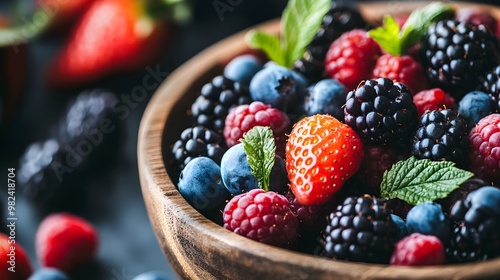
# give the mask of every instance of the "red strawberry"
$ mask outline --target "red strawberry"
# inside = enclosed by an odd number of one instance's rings
[[[94,2],[85,13],[77,25],[69,40],[52,64],[49,70],[48,82],[50,86],[57,88],[80,86],[93,82],[109,75],[121,72],[137,70],[156,60],[161,53],[165,40],[169,33],[169,24],[165,21],[157,21],[149,17],[139,5],[139,1],[127,0],[100,0]]]
[[[286,164],[291,190],[301,204],[306,205],[318,204],[328,201],[358,169],[362,161],[363,155],[363,147],[361,139],[352,128],[329,115],[315,115],[304,118],[296,123],[292,129],[286,147]]]
[[[32,267],[29,260],[28,255],[15,238],[10,238],[6,235],[0,232],[0,279],[5,280],[24,280],[28,278],[32,273]]]
[[[98,234],[95,228],[87,221],[77,216],[67,213],[56,213],[48,216],[41,222],[36,233],[35,242],[37,256],[40,262],[43,267],[53,267],[61,270],[65,272],[70,272],[77,266],[91,260],[96,253],[98,245]]]
[[[40,11],[46,14],[50,17],[50,22],[48,27],[47,27],[50,31],[59,32],[67,31],[79,18],[91,4],[94,0],[76,0],[66,1],[44,0],[38,0],[37,3],[39,7]]]

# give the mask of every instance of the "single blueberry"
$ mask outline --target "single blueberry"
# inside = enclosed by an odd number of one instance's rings
[[[416,232],[427,235],[433,235],[439,238],[443,242],[447,242],[448,240],[451,229],[450,219],[445,215],[440,204],[433,202],[427,202],[416,205],[407,213],[406,224],[409,235]]]
[[[225,66],[224,71],[224,76],[229,79],[247,84],[249,84],[253,76],[262,68],[262,64],[260,60],[256,57],[252,55],[247,54],[238,56],[233,59]]]
[[[468,194],[468,198],[470,201],[472,206],[478,208],[488,211],[497,216],[500,216],[500,189],[496,187],[492,186],[484,186]]]
[[[196,209],[201,212],[219,208],[225,201],[229,195],[221,180],[221,169],[213,160],[207,157],[197,157],[192,160],[185,166],[180,175],[178,186],[179,191],[184,198]]]
[[[297,104],[304,99],[307,86],[307,79],[300,74],[282,66],[276,65],[272,65],[263,68],[255,74],[250,83],[249,89],[251,97],[255,101],[260,101],[273,107],[288,113],[296,113],[293,111],[297,110]]]
[[[407,236],[408,234],[406,223],[402,218],[394,214],[391,214],[391,218],[396,225],[397,227],[397,240],[399,240]]]
[[[29,280],[69,280],[68,276],[66,274],[59,270],[54,268],[41,268],[33,273],[28,279]]]
[[[479,120],[492,112],[493,107],[493,103],[491,97],[487,94],[483,92],[479,91],[474,91],[465,95],[459,102],[458,111],[461,116],[466,119],[469,125],[469,129],[479,122]]]
[[[157,271],[149,271],[151,272],[146,272],[136,276],[131,280],[169,280],[174,279],[173,277],[169,277],[165,272]]]
[[[324,79],[313,85],[308,88],[304,102],[304,113],[310,116],[317,114],[329,114],[341,121],[344,121],[344,111],[342,106],[345,104],[346,100],[347,92],[344,86],[336,80],[332,79]]]

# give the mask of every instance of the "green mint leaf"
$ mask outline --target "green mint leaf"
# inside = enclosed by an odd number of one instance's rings
[[[400,36],[401,31],[399,26],[395,19],[391,16],[385,16],[383,20],[383,26],[373,29],[368,32],[370,37],[371,37],[388,53],[394,55],[401,55],[401,40]]]
[[[271,171],[274,165],[275,159],[275,152],[276,148],[273,133],[270,127],[256,126],[246,133],[241,140],[243,144],[244,149],[247,156],[247,160],[250,166],[252,175],[255,177],[258,182],[259,188],[269,191],[270,177]]]
[[[281,43],[279,38],[273,35],[257,30],[252,30],[247,33],[245,38],[248,45],[252,48],[256,49],[260,49],[266,53],[269,58],[275,62],[281,65],[285,65],[285,60],[284,53],[281,47]]]
[[[397,162],[392,168],[384,173],[381,185],[381,196],[388,199],[399,198],[413,205],[425,202],[428,202],[443,198],[456,189],[465,181],[475,175],[471,172],[467,171],[455,167],[453,162],[447,161],[431,161],[427,159],[423,159],[419,160],[414,157],[411,157],[404,161]]]
[[[319,29],[324,16],[329,10],[331,6],[331,0],[290,0],[283,12],[281,26],[282,35],[281,40],[285,54],[285,66],[291,68],[294,62],[302,57],[308,45],[312,40]]]

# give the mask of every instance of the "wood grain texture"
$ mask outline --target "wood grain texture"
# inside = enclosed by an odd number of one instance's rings
[[[259,243],[230,232],[202,216],[183,199],[170,179],[165,163],[169,160],[167,151],[183,129],[187,127],[185,112],[196,97],[201,86],[221,71],[224,64],[231,58],[248,50],[243,40],[246,30],[209,48],[187,62],[172,74],[159,88],[148,105],[141,123],[138,142],[138,164],[142,190],[149,216],[160,246],[169,262],[182,279],[370,279],[500,279],[500,259],[478,263],[413,268],[335,261],[278,248]],[[360,10],[368,20],[379,20],[382,14],[408,12],[423,5],[423,2],[393,1],[360,5]],[[279,30],[279,21],[272,21],[256,28],[277,34]],[[480,5],[498,18],[500,18],[500,10],[495,7]],[[471,4],[453,4],[460,7]]]

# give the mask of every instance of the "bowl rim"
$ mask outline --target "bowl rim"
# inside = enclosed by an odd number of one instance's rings
[[[418,267],[408,267],[363,263],[338,261],[298,252],[279,248],[254,241],[231,232],[204,217],[184,200],[169,177],[163,157],[163,138],[165,131],[166,122],[179,99],[189,90],[189,86],[208,69],[198,65],[213,65],[223,63],[229,57],[233,57],[248,49],[244,42],[244,38],[247,31],[254,28],[277,34],[279,30],[279,20],[277,19],[244,30],[213,45],[193,57],[172,73],[158,88],[151,99],[141,120],[138,137],[138,164],[141,187],[149,217],[154,229],[160,245],[174,252],[168,253],[162,248],[168,260],[180,276],[193,277],[186,270],[185,264],[173,259],[176,251],[183,248],[173,248],[161,231],[166,230],[161,220],[163,212],[157,210],[163,207],[175,207],[175,211],[171,212],[181,223],[207,235],[210,239],[241,250],[245,253],[259,257],[271,258],[277,262],[295,264],[299,263],[307,269],[335,271],[338,275],[362,278],[406,279],[439,278],[464,278],[491,277],[500,275],[500,258],[483,262],[454,265],[450,264],[440,266]],[[388,1],[358,4],[360,11],[368,20],[378,18],[382,11],[398,9],[402,12],[410,10],[428,3],[428,1],[418,1],[391,8]],[[491,5],[461,2],[462,3],[448,3],[456,7],[474,6],[487,9],[500,18],[500,8]]]

